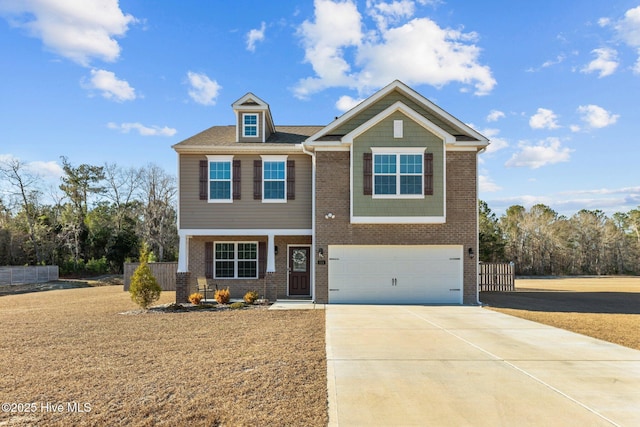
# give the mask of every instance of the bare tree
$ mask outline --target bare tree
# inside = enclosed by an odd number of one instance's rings
[[[154,250],[159,261],[165,260],[167,256],[167,249],[175,250],[177,243],[177,233],[175,199],[177,192],[175,177],[166,173],[163,169],[156,165],[150,164],[141,171],[139,186],[139,198],[144,204],[141,225],[143,240]]]
[[[39,176],[26,168],[25,164],[16,158],[10,158],[0,162],[0,174],[3,176],[10,187],[9,192],[16,198],[24,213],[27,221],[29,232],[29,238],[33,248],[35,256],[35,264],[41,261],[39,246],[36,236],[36,222],[37,206],[39,199],[40,192],[38,186],[41,180]]]

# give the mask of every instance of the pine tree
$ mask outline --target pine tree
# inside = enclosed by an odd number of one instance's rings
[[[149,251],[145,245],[141,250],[140,255],[140,264],[134,272],[132,276],[129,290],[132,300],[144,309],[146,310],[150,304],[158,300],[161,293],[161,288],[152,273],[148,265]]]

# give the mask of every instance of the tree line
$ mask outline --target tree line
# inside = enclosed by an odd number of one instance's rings
[[[175,177],[153,164],[136,168],[124,168],[114,164],[94,165],[86,164],[74,165],[65,157],[61,157],[63,173],[59,185],[45,188],[45,180],[19,159],[13,158],[0,160],[0,265],[59,265],[61,274],[121,272],[124,261],[137,259],[143,244],[151,251],[151,260],[172,261],[177,259],[178,242],[175,201],[177,189]]]
[[[510,206],[504,214],[498,218],[484,201],[479,202],[479,221],[480,261],[489,262],[514,262],[517,275],[587,275],[640,274],[640,207],[625,213],[618,213],[608,216],[601,210],[581,210],[570,217],[560,215],[551,208],[543,204],[534,205],[528,210],[519,205]]]
[[[115,164],[93,165],[88,164],[72,165],[66,157],[61,157],[63,173],[57,186],[46,188],[44,179],[18,159],[11,158],[0,161],[0,247],[0,265],[59,265],[62,274],[93,272],[121,272],[123,262],[137,259],[144,244],[150,251],[150,260],[173,261],[177,259],[178,245],[176,203],[176,179],[157,165],[124,168]],[[479,201],[479,260],[485,262],[514,262],[517,275],[569,275],[640,274],[640,208],[610,216],[599,210],[581,210],[570,217],[560,215],[547,205],[539,204],[527,209],[519,205],[510,206],[502,216],[497,217],[485,202]]]

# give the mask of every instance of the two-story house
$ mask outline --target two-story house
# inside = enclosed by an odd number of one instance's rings
[[[268,104],[250,92],[232,104],[236,119],[231,126],[214,126],[173,146],[179,157],[179,225],[180,248],[176,285],[178,302],[184,302],[196,286],[196,277],[206,277],[219,287],[229,287],[232,297],[241,298],[247,290],[255,290],[268,299],[305,298],[321,303],[477,304],[478,209],[477,205],[478,155],[489,143],[485,137],[401,82],[396,80],[326,126],[276,126]]]

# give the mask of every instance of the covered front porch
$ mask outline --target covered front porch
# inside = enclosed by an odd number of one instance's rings
[[[255,291],[263,298],[273,301],[280,299],[304,299],[313,300],[315,291],[313,281],[314,254],[311,230],[258,230],[239,229],[235,230],[179,230],[180,248],[176,281],[176,302],[186,302],[191,293],[196,292],[198,279],[205,279],[214,288],[229,288],[232,298],[242,298],[247,291]]]

